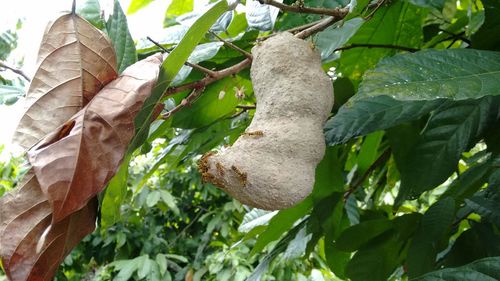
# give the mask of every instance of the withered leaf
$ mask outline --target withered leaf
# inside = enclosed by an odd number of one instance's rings
[[[38,67],[30,85],[26,97],[26,111],[22,118],[14,135],[14,141],[26,149],[31,147],[46,135],[58,127],[76,113],[91,100],[96,93],[117,76],[117,69],[116,56],[110,40],[106,35],[78,15],[72,13],[60,16],[47,27],[42,40],[38,56]]]
[[[116,172],[123,158],[129,144],[135,132],[134,123],[135,118],[156,82],[162,60],[161,54],[156,54],[136,63],[125,70],[120,77],[108,84],[92,99],[88,105],[76,114],[57,130],[45,138],[28,152],[29,158],[42,190],[47,196],[53,212],[52,217],[52,224],[61,221],[71,214],[85,207],[88,201],[95,197],[101,191]]]
[[[51,208],[45,194],[41,191],[40,186],[32,170],[30,170],[24,178],[20,188],[9,193],[0,199],[0,256],[7,275],[13,281],[41,280],[45,281],[52,280],[59,265],[67,254],[76,246],[81,239],[94,230],[97,207],[97,201],[95,197],[81,210],[72,214],[62,221],[51,226]]]

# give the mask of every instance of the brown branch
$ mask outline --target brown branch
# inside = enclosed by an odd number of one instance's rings
[[[408,47],[395,45],[385,44],[359,44],[353,43],[353,44],[335,49],[335,51],[347,50],[357,48],[379,48],[396,49],[410,52],[414,52],[419,51],[419,49]]]
[[[21,70],[12,66],[8,65],[6,62],[0,61],[0,67],[7,69],[19,75],[29,82],[32,80]]]
[[[316,24],[308,28],[307,28],[300,32],[294,35],[298,38],[304,39],[318,32],[322,31],[336,22],[340,21],[344,17],[339,18],[335,17],[329,17],[322,20]]]
[[[232,43],[226,40],[225,40],[219,36],[214,32],[213,31],[209,31],[212,35],[222,42],[227,46],[239,52],[245,56],[250,59],[252,59],[252,55],[248,52],[244,50]]]
[[[344,200],[348,200],[346,199],[361,186],[361,185],[373,171],[388,160],[391,154],[391,149],[386,149],[372,164],[354,184],[352,184],[350,188],[345,192],[344,196]]]
[[[177,112],[181,110],[184,107],[192,104],[196,98],[200,96],[203,92],[205,88],[195,88],[193,91],[176,106],[171,110],[162,115],[162,119],[167,119]]]
[[[306,7],[302,5],[287,5],[274,0],[259,0],[260,4],[265,4],[276,7],[283,11],[289,12],[300,13],[304,13],[324,15],[332,16],[338,18],[344,18],[348,11],[342,8],[338,8],[330,9],[326,8]]]
[[[163,94],[162,98],[181,92],[188,90],[203,88],[212,83],[228,76],[233,75],[239,72],[247,67],[251,65],[251,60],[247,58],[239,63],[230,67],[218,71],[214,71],[214,76],[206,77],[200,80],[175,87],[168,88]]]
[[[185,64],[185,65],[197,70],[208,75],[213,77],[215,72],[212,70],[206,68],[197,64],[195,64],[191,63],[187,61],[183,63]],[[166,53],[168,53],[170,52],[159,43],[154,40],[148,36],[146,38]]]

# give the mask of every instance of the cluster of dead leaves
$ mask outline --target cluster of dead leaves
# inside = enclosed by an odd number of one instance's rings
[[[27,107],[14,136],[14,141],[26,149],[31,168],[17,189],[0,198],[0,256],[3,267],[9,280],[51,280],[63,259],[81,239],[94,230],[97,212],[97,196],[116,172],[134,135],[134,119],[156,82],[162,58],[161,53],[151,56],[129,67],[118,77],[115,52],[108,37],[76,14],[70,13],[59,17],[47,27],[39,50],[38,61],[39,67],[30,85],[26,98]]]

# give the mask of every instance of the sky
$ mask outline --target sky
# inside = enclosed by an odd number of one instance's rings
[[[14,29],[19,18],[23,20],[22,28],[18,32],[18,48],[15,49],[7,61],[12,65],[18,65],[19,62],[23,62],[22,69],[30,78],[35,71],[38,48],[47,22],[56,17],[59,13],[70,10],[72,5],[72,0],[48,0],[44,1],[24,0],[0,0],[9,4],[4,4],[0,10],[0,32],[10,29]],[[171,0],[156,0],[138,12],[127,16],[130,31],[134,39],[142,38],[149,35],[153,38],[158,38],[162,31],[162,25],[165,12]],[[0,144],[6,145],[8,150],[17,150],[10,144],[12,134],[23,111],[21,102],[11,106],[0,106],[0,120],[3,120],[0,129]],[[100,0],[101,8],[105,10],[105,13],[111,13],[113,5],[113,0]],[[130,0],[118,0],[125,12],[130,4]]]

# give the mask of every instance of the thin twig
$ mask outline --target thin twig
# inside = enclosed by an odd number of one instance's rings
[[[0,67],[7,69],[19,75],[29,82],[31,81],[31,80],[22,70],[12,66],[8,65],[6,62],[0,61]]]
[[[208,75],[213,77],[215,72],[216,71],[211,70],[197,64],[189,63],[191,62],[186,61],[184,64],[193,68]],[[169,51],[160,44],[148,36],[146,38],[158,47],[163,51],[167,53],[169,53]]]
[[[175,87],[168,88],[163,94],[162,98],[181,92],[194,89],[204,88],[208,85],[221,79],[237,73],[251,65],[251,60],[247,58],[239,63],[230,67],[218,71],[214,71],[214,76],[204,78],[200,80]]]
[[[209,31],[210,35],[211,34],[230,48],[231,48],[239,52],[245,56],[250,59],[252,59],[252,55],[248,52],[244,50],[232,43],[226,40],[225,40],[219,36],[214,32],[213,31]]]
[[[343,8],[338,8],[330,9],[326,8],[306,7],[302,5],[287,5],[277,1],[273,0],[259,0],[260,4],[265,4],[276,7],[283,11],[289,12],[300,13],[304,13],[315,14],[326,15],[336,17],[345,17],[346,12]]]
[[[394,49],[406,51],[410,52],[414,52],[419,51],[419,49],[408,47],[395,45],[385,44],[358,44],[354,43],[349,45],[335,49],[335,51],[347,50],[355,48],[381,48]]]
[[[364,20],[368,20],[372,18],[375,13],[382,5],[383,3],[384,5],[385,0],[378,0],[378,1],[375,7],[368,15],[363,18]]]
[[[318,32],[322,31],[336,22],[340,21],[343,17],[340,18],[336,17],[329,17],[322,20],[318,23],[294,35],[298,38],[304,39]]]
[[[167,119],[177,112],[181,110],[184,107],[192,104],[196,98],[200,96],[203,92],[205,88],[194,88],[193,91],[176,106],[171,110],[162,115],[162,119]]]
[[[256,105],[237,105],[236,108],[238,108],[246,110],[251,110],[256,109]]]
[[[388,160],[391,154],[391,149],[386,149],[372,164],[354,184],[352,184],[350,188],[345,192],[344,196],[344,200],[348,200],[347,199],[352,193],[356,191],[371,173],[377,168]]]

